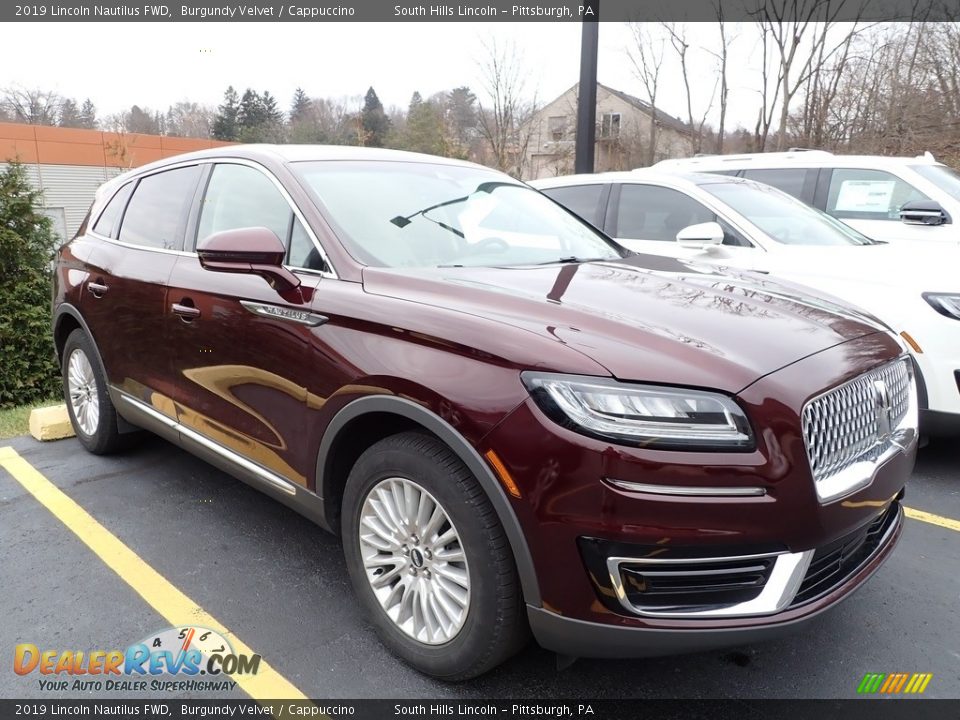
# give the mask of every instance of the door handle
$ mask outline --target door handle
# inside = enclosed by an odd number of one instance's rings
[[[179,303],[174,303],[171,307],[172,312],[180,317],[185,322],[190,322],[201,315],[200,310],[192,305],[188,305]]]
[[[87,285],[87,290],[95,297],[100,298],[109,290],[108,286],[102,283],[102,280],[97,282],[89,282]]]

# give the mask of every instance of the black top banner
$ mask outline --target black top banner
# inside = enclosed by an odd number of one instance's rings
[[[423,2],[387,0],[289,0],[285,1],[239,0],[189,0],[185,2],[92,2],[88,0],[65,0],[52,2],[1,4],[0,20],[4,22],[102,22],[106,21],[175,22],[485,22],[679,21],[695,22],[756,20],[767,17],[787,22],[848,21],[952,21],[960,19],[960,0],[527,0],[486,0]]]

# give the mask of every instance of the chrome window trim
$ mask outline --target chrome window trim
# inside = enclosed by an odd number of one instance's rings
[[[212,165],[224,164],[242,165],[258,170],[270,180],[287,202],[292,211],[303,227],[329,270],[323,271],[284,265],[288,269],[295,271],[301,270],[332,279],[339,279],[336,271],[326,252],[312,228],[306,220],[302,212],[278,178],[263,165],[245,158],[226,157],[206,158],[199,162]],[[206,195],[206,187],[203,194]],[[200,212],[202,216],[202,207]]]
[[[729,618],[772,615],[788,607],[798,592],[814,554],[815,549],[796,553],[787,552],[737,556],[689,558],[675,560],[648,558],[611,557],[607,559],[607,567],[612,586],[621,605],[632,614],[652,618],[695,619]],[[623,587],[620,571],[621,564],[644,565],[680,565],[709,562],[742,561],[762,558],[775,558],[773,568],[759,595],[751,600],[725,606],[711,607],[700,610],[683,609],[677,610],[653,610],[637,606],[630,602]]]
[[[132,175],[127,181],[137,182],[144,178],[170,170],[197,165],[235,164],[248,166],[259,171],[268,177],[287,202],[295,216],[302,225],[330,271],[324,271],[296,266],[284,265],[284,267],[293,272],[302,272],[330,279],[339,279],[333,265],[312,228],[306,221],[302,212],[282,184],[275,175],[262,165],[244,158],[226,156],[197,159],[174,163],[140,174]],[[197,251],[173,250],[133,244],[106,237],[93,231],[94,220],[89,227],[86,234],[97,239],[128,248],[189,257],[197,257]],[[98,215],[97,220],[109,202],[108,200]],[[119,185],[118,189],[126,184],[125,182]]]
[[[708,487],[676,486],[641,483],[610,478],[604,478],[605,482],[621,490],[633,492],[657,495],[684,497],[761,497],[766,495],[766,490],[761,487]]]
[[[293,483],[249,460],[235,451],[229,449],[162,413],[150,405],[132,397],[124,392],[119,395],[125,402],[169,428],[194,441],[211,451],[223,457],[230,462],[250,472],[274,489],[292,496],[296,495],[297,489]]]

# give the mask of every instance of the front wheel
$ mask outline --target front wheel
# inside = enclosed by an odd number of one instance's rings
[[[486,672],[520,649],[527,637],[520,587],[508,541],[493,509],[479,483],[455,454],[435,437],[408,431],[379,441],[361,455],[351,472],[344,492],[342,534],[348,569],[354,588],[383,642],[396,654],[422,672],[447,680],[464,680]]]
[[[109,396],[106,382],[95,356],[92,342],[83,330],[77,328],[67,337],[61,363],[63,392],[72,426],[78,439],[87,450],[95,454],[108,454],[122,448],[126,444],[118,429],[116,412]]]

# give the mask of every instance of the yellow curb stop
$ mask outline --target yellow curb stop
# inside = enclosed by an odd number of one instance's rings
[[[45,441],[57,440],[75,436],[65,403],[55,406],[33,409],[29,417],[29,432],[36,440]]]

